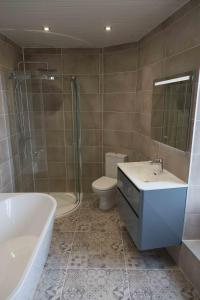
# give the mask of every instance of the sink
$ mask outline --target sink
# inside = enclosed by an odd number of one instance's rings
[[[122,171],[138,188],[143,190],[156,189],[174,188],[183,187],[187,187],[187,183],[186,183],[168,171],[164,169],[163,172],[160,172],[160,168],[159,164],[153,164],[152,165],[150,161],[146,161],[142,162],[135,162],[119,163],[118,166]]]

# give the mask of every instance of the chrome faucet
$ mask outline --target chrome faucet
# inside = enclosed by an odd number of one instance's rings
[[[163,172],[164,166],[164,162],[163,158],[157,158],[153,159],[150,163],[153,164],[159,164],[160,166],[161,172]]]

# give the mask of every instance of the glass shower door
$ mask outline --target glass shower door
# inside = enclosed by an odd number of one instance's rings
[[[79,202],[80,200],[82,190],[81,181],[82,166],[81,153],[81,132],[80,127],[81,129],[80,118],[80,88],[79,81],[76,77],[72,77],[71,80],[72,100],[72,108],[73,128],[73,146],[74,166],[74,170],[75,190],[76,202]]]

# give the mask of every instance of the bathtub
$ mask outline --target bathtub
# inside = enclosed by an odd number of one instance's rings
[[[0,194],[0,300],[28,300],[32,299],[39,280],[48,254],[52,231],[56,207],[56,202],[54,198],[46,194],[32,193],[27,193],[25,194]]]

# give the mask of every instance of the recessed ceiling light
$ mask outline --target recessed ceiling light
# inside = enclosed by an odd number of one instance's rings
[[[47,26],[44,26],[43,29],[45,32],[49,32],[50,30],[51,29]]]
[[[105,31],[111,31],[112,27],[111,29],[111,26],[106,26],[105,29]]]

